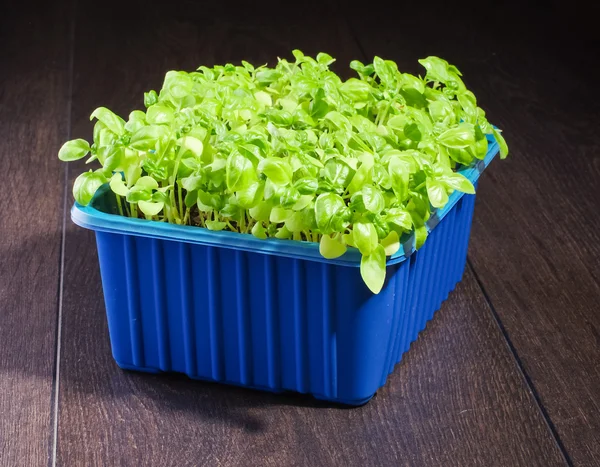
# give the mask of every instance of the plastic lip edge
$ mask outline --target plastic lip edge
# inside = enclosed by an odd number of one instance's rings
[[[338,258],[331,260],[323,258],[319,252],[319,244],[312,242],[304,242],[275,239],[259,239],[251,235],[225,231],[213,231],[192,226],[184,226],[140,219],[133,219],[100,211],[94,207],[94,199],[90,204],[84,207],[75,202],[71,210],[71,220],[81,227],[96,231],[139,236],[233,249],[314,261],[343,266],[359,267],[361,255],[357,249],[349,248],[345,254]],[[473,165],[458,171],[474,184],[479,178],[483,171],[497,155],[499,151],[498,143],[492,138],[488,138],[489,143],[488,152],[483,160],[479,160]],[[433,211],[426,225],[429,232],[436,226],[465,194],[454,190],[444,208]],[[407,259],[415,250],[414,235],[411,235],[398,251],[387,260],[387,266],[399,263]],[[105,187],[100,189],[94,198],[100,197],[107,191]]]

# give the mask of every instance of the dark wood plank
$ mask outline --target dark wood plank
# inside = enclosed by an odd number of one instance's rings
[[[93,235],[70,224],[67,229],[58,454],[59,465],[538,465],[563,465],[563,459],[496,326],[473,276],[469,274],[374,400],[360,409],[332,408],[303,397],[281,396],[192,381],[182,377],[154,376],[120,371],[111,358]],[[96,105],[106,105],[126,114],[134,105],[140,106],[142,91],[159,87],[164,72],[170,68],[192,69],[199,64],[240,60],[272,61],[277,54],[286,55],[295,46],[313,54],[323,48],[345,63],[359,55],[346,26],[326,4],[309,5],[281,26],[271,20],[273,10],[265,7],[263,16],[252,15],[228,5],[199,13],[188,3],[172,15],[161,8],[124,7],[115,23],[107,17],[91,17],[84,8],[78,14],[78,31],[96,31],[77,35],[74,117],[74,136],[90,137],[91,127],[86,118]],[[81,166],[71,167],[71,181]]]
[[[492,15],[486,15],[485,27],[472,27],[473,15],[463,17],[450,8],[443,15],[455,25],[451,36],[436,15],[432,21],[425,14],[412,19],[417,26],[429,20],[421,51],[407,41],[420,26],[391,30],[391,21],[380,23],[380,34],[362,34],[359,39],[368,55],[383,54],[412,68],[419,55],[438,54],[456,64],[488,113],[490,120],[505,130],[513,154],[507,161],[493,164],[481,182],[469,254],[473,266],[538,395],[571,459],[576,465],[599,465],[600,459],[600,316],[596,311],[600,302],[600,251],[598,239],[599,219],[597,215],[600,142],[597,136],[600,112],[593,85],[587,78],[598,65],[592,62],[591,43],[579,38],[577,31],[563,29],[564,4],[554,9],[516,9],[509,4]],[[351,19],[353,27],[358,31],[368,20],[361,15]],[[577,8],[577,1],[567,8]]]
[[[60,1],[51,5],[1,7],[0,13],[0,157],[4,173],[2,195],[0,199],[1,224],[0,247],[1,256],[0,283],[0,466],[46,465],[51,445],[51,418],[53,371],[59,276],[59,260],[62,228],[64,169],[56,157],[60,145],[67,135],[69,38],[68,13]],[[31,8],[38,8],[36,15],[31,15]]]

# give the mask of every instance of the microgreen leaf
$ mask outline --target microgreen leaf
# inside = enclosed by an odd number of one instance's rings
[[[110,180],[110,187],[112,191],[118,195],[123,196],[127,196],[129,191],[123,180],[121,173],[115,173]]]
[[[292,168],[285,160],[278,158],[268,158],[261,161],[258,166],[258,170],[263,173],[274,183],[278,185],[285,186],[291,182],[292,176]]]
[[[101,122],[111,131],[120,137],[124,133],[125,129],[125,122],[122,118],[118,116],[108,109],[104,107],[99,107],[91,114],[90,119],[97,118]]]
[[[251,233],[256,237],[261,239],[265,239],[267,238],[267,234],[266,230],[263,225],[262,222],[257,222],[252,228]]]
[[[222,230],[228,225],[224,222],[211,220],[206,222],[206,227],[210,230],[214,231],[218,231]]]
[[[101,173],[89,171],[91,172],[84,172],[76,178],[73,188],[73,194],[76,201],[80,204],[84,206],[89,204],[97,190],[106,182],[106,178]]]
[[[500,155],[502,159],[506,158],[508,154],[508,147],[506,142],[502,134],[499,130],[498,130],[494,128],[492,130],[494,137],[498,143],[500,148]]]
[[[58,155],[59,159],[63,161],[73,161],[78,160],[86,156],[90,151],[90,146],[88,142],[82,139],[74,139],[76,140],[67,141],[60,149]]]
[[[320,244],[319,250],[322,256],[328,259],[333,259],[342,256],[346,251],[347,247],[336,238],[332,238],[328,235],[323,235],[321,239]]]
[[[146,114],[146,121],[150,124],[168,124],[172,122],[174,117],[174,110],[168,106],[156,104],[149,107]]]
[[[395,231],[390,231],[387,237],[381,240],[381,244],[384,248],[386,256],[391,256],[399,250],[400,246],[399,234]]]
[[[236,152],[229,156],[227,160],[226,173],[226,181],[228,189],[232,192],[245,190],[257,180],[256,172],[250,160],[239,153]]]
[[[346,205],[342,197],[333,193],[325,193],[318,196],[315,203],[315,216],[318,228],[322,234],[329,234],[335,231],[335,225],[339,220]]]
[[[154,149],[159,139],[165,136],[168,131],[168,127],[161,125],[153,125],[149,126],[140,127],[131,137],[130,142],[131,147],[140,150],[149,150]]]
[[[442,133],[438,138],[439,142],[443,145],[449,148],[460,149],[468,147],[475,143],[475,139],[474,130],[467,124],[461,124],[456,127],[449,129]]]
[[[162,210],[164,206],[164,202],[157,202],[145,201],[141,200],[137,203],[140,209],[145,215],[150,216],[154,216],[158,214]]]
[[[368,287],[374,294],[378,294],[384,285],[386,273],[386,254],[383,245],[379,245],[370,253],[362,256],[360,268],[361,276]]]
[[[475,189],[473,185],[466,177],[461,174],[457,173],[450,173],[443,176],[438,179],[442,182],[447,186],[455,190],[463,192],[469,194],[475,194]]]
[[[447,203],[448,199],[448,195],[446,191],[445,184],[437,180],[431,178],[427,178],[426,184],[429,200],[432,206],[436,208],[441,208]]]
[[[366,184],[362,189],[362,197],[365,208],[373,213],[379,213],[384,209],[385,205],[385,201],[382,194],[380,190],[371,184]]]
[[[358,222],[353,225],[353,243],[360,251],[364,255],[368,255],[377,247],[378,241],[378,236],[375,227],[372,223]]]

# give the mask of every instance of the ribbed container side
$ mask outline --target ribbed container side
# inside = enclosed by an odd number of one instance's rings
[[[367,402],[386,381],[387,377],[463,275],[475,197],[465,195],[431,233],[423,247],[404,261],[388,267],[386,283],[379,295],[372,295],[363,282],[358,268],[252,252],[131,235],[96,232],[112,350],[116,361],[122,368],[153,372],[182,372],[194,378],[278,392],[291,391],[311,394],[320,399],[356,405]]]

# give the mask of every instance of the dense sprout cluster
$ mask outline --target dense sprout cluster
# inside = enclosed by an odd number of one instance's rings
[[[196,72],[168,71],[161,92],[150,91],[143,96],[146,111],[134,110],[126,121],[102,106],[94,111],[90,119],[96,119],[91,146],[83,139],[66,142],[58,156],[65,161],[80,159],[91,153],[88,162],[97,160],[102,167],[79,175],[72,189],[77,202],[86,206],[100,186],[108,182],[115,195],[120,215],[250,234],[256,236],[319,242],[321,254],[328,259],[342,255],[348,246],[358,248],[362,254],[361,273],[368,287],[376,294],[384,283],[386,257],[398,250],[401,236],[414,233],[419,248],[428,236],[425,224],[433,209],[444,207],[452,190],[474,193],[473,185],[455,170],[458,165],[469,165],[486,155],[488,144],[485,134],[494,134],[504,157],[508,150],[500,133],[488,123],[472,92],[467,90],[457,69],[440,58],[430,57],[419,61],[426,69],[424,78],[400,72],[394,62],[376,57],[372,64],[350,63],[359,76],[344,81],[328,68],[335,59],[321,52],[314,59],[294,50],[295,62],[280,59],[275,67],[255,67],[249,63],[199,68]]]

